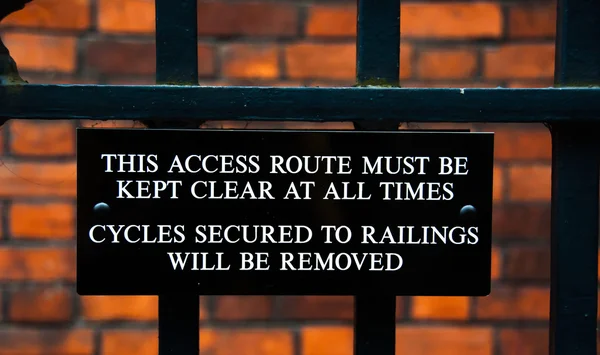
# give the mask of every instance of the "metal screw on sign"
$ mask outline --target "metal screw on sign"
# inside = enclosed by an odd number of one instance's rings
[[[95,205],[93,209],[95,213],[102,216],[107,214],[110,212],[110,208],[109,205],[103,202],[100,202]]]
[[[99,202],[93,207],[93,211],[96,218],[95,219],[100,223],[101,221],[106,222],[108,218],[109,220],[110,214],[110,209],[109,205],[103,202]]]
[[[476,215],[476,210],[474,206],[470,205],[466,205],[460,209],[460,216],[463,220],[468,221],[472,221],[475,219]]]

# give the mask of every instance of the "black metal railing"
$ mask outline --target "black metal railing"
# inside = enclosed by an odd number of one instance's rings
[[[63,119],[140,120],[152,127],[198,126],[204,120],[352,121],[359,130],[395,130],[400,122],[534,122],[545,123],[551,131],[553,148],[552,169],[552,261],[551,272],[550,355],[596,355],[598,235],[599,160],[600,89],[592,87],[600,82],[600,0],[559,0],[556,43],[556,88],[543,89],[399,89],[400,0],[358,0],[357,65],[357,88],[268,88],[246,87],[199,87],[197,64],[197,0],[156,0],[157,86],[35,85],[10,85],[0,87],[0,119]],[[159,295],[159,354],[197,354],[199,341],[199,301],[196,295]],[[393,355],[395,347],[395,297],[358,296],[355,302],[355,355]]]

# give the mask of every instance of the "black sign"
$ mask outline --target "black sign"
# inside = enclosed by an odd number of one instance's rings
[[[77,209],[77,290],[80,295],[155,295],[169,293],[291,295],[351,295],[382,292],[398,295],[486,295],[490,292],[493,133],[310,131],[191,130],[79,129],[77,133],[78,204]]]

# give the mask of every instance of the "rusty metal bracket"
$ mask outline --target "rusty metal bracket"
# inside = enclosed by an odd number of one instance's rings
[[[27,84],[28,82],[21,78],[18,69],[17,64],[13,58],[11,57],[9,49],[5,45],[0,37],[0,85],[18,85]],[[3,0],[0,3],[0,22],[9,15],[24,8],[26,4],[33,0]],[[9,120],[6,118],[0,120],[0,128]]]
[[[8,49],[4,44],[0,37],[0,85],[22,84],[27,82],[20,77],[15,60],[12,58]],[[24,8],[26,4],[33,0],[3,0],[0,4],[0,22],[9,15]]]

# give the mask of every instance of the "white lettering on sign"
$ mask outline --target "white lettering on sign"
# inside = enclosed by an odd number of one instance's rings
[[[118,191],[117,198],[122,199],[160,199],[164,195],[171,199],[178,199],[178,187],[182,186],[182,181],[168,181],[156,180],[152,181],[148,180],[117,180]]]
[[[126,200],[182,200],[192,208],[198,205],[198,221],[194,224],[106,224],[95,224],[89,228],[87,239],[94,244],[168,244],[179,247],[185,245],[190,250],[170,249],[166,259],[173,271],[265,271],[274,270],[294,272],[311,271],[349,271],[398,272],[414,261],[402,254],[405,250],[398,245],[434,247],[438,245],[467,247],[480,243],[479,226],[462,224],[432,225],[425,223],[410,225],[388,225],[366,222],[343,225],[352,218],[343,214],[342,204],[352,204],[371,220],[377,220],[377,216],[370,216],[369,203],[379,201],[398,211],[398,221],[402,221],[403,207],[410,201],[446,206],[455,200],[458,190],[465,191],[464,179],[471,171],[469,158],[462,156],[403,155],[357,156],[328,154],[298,155],[277,153],[279,147],[273,147],[273,154],[256,154],[250,145],[247,154],[229,154],[215,151],[209,154],[178,154],[167,156],[163,154],[113,153],[100,154],[100,160],[104,173],[114,176],[114,198]],[[236,215],[237,223],[225,224],[226,218],[204,219],[205,209],[215,206],[225,216],[229,205],[247,202],[258,203],[255,208],[247,211],[249,216],[262,211],[264,219],[255,224],[249,219],[243,221]],[[269,213],[277,214],[280,210],[319,222],[314,225],[292,223],[285,218],[270,218]],[[351,248],[373,246],[370,252],[356,252]],[[229,245],[239,246],[233,253]],[[323,204],[310,204],[318,199]],[[329,223],[338,220],[342,222],[336,225]],[[272,246],[282,246],[274,252]]]

